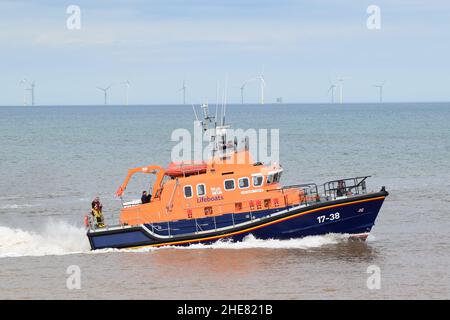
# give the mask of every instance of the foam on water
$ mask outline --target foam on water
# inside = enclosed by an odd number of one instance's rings
[[[328,235],[316,236],[310,236],[298,239],[281,240],[273,239],[264,240],[255,238],[253,235],[248,235],[240,242],[235,242],[228,240],[219,240],[211,244],[192,244],[188,246],[166,246],[157,248],[153,247],[146,247],[135,249],[104,249],[92,251],[94,253],[128,252],[139,253],[143,253],[152,251],[173,249],[180,250],[217,249],[228,249],[232,250],[243,249],[253,249],[257,248],[264,249],[297,249],[304,250],[316,248],[319,248],[325,245],[335,244],[348,241],[350,235],[342,234],[326,234]]]
[[[138,249],[105,249],[90,251],[89,243],[84,228],[71,225],[66,222],[49,220],[41,232],[23,230],[18,228],[12,228],[4,226],[0,226],[0,257],[42,256],[49,255],[59,255],[81,253],[95,253],[132,252],[143,253],[158,250],[166,250],[170,249],[183,250],[216,249],[228,249],[232,250],[261,248],[272,249],[300,249],[304,250],[347,241],[349,236],[344,234],[329,234],[321,236],[310,236],[299,239],[281,240],[272,239],[266,240],[257,239],[253,235],[249,235],[240,242],[235,242],[228,240],[219,240],[211,244],[194,244],[187,246],[167,246],[158,248],[150,247],[145,247]]]
[[[62,221],[55,221],[49,220],[40,232],[23,230],[18,228],[12,228],[4,226],[0,226],[0,257],[40,256],[49,255],[58,255],[85,252],[90,249],[84,228],[74,226]]]
[[[256,248],[279,249],[306,249],[317,248],[331,244],[336,244],[340,242],[347,241],[349,236],[344,234],[326,234],[328,235],[316,236],[309,236],[304,238],[284,240],[270,239],[266,240],[258,239],[251,235],[246,236],[241,242],[235,242],[224,240],[220,240],[209,245],[199,244],[194,244],[186,248],[193,249],[211,248],[214,249],[251,249]]]
[[[0,206],[0,210],[18,209],[34,207],[38,205],[26,204],[7,204],[9,205],[4,205]]]

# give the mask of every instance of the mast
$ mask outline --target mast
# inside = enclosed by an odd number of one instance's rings
[[[214,159],[215,155],[218,153],[223,156],[227,153],[227,144],[226,137],[227,129],[230,128],[230,125],[226,125],[225,119],[226,115],[226,98],[227,82],[226,80],[225,87],[222,92],[221,103],[221,118],[222,119],[218,120],[219,95],[219,83],[217,83],[216,90],[216,103],[215,116],[209,115],[209,107],[207,102],[201,105],[203,120],[200,122],[204,133],[205,132],[210,129],[212,130],[210,141],[210,145],[212,145],[212,158]],[[195,117],[199,121],[197,113],[194,105],[192,105]],[[236,149],[236,140],[234,143]]]

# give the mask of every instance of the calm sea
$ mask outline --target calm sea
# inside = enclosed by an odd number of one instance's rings
[[[168,164],[174,143],[169,140],[175,128],[193,129],[193,114],[190,106],[166,106],[0,107],[0,298],[49,298],[212,299],[311,299],[450,298],[450,104],[417,103],[413,104],[275,105],[229,105],[227,119],[236,128],[278,128],[280,132],[280,161],[284,168],[283,184],[322,182],[342,177],[369,175],[368,188],[377,191],[383,184],[390,193],[367,242],[350,242],[344,237],[331,235],[284,241],[264,241],[249,237],[242,243],[219,243],[181,248],[150,249],[133,252],[122,250],[90,251],[81,220],[88,211],[92,198],[99,194],[108,213],[117,215],[121,203],[113,195],[130,167],[152,164]],[[66,269],[72,265],[79,266],[81,271],[81,289],[68,290]],[[378,289],[368,289],[369,266],[379,267],[382,286]],[[137,181],[136,190],[141,189],[145,182]]]

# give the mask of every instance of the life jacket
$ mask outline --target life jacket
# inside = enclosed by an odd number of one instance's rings
[[[100,217],[102,216],[102,212],[100,210],[96,209],[93,208],[92,210],[92,214],[96,217]]]

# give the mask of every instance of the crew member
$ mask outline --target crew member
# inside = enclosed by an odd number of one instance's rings
[[[339,180],[338,182],[338,186],[336,192],[336,196],[338,197],[346,195],[346,191],[345,182],[343,180]]]
[[[94,219],[94,220],[96,227],[101,228],[105,227],[104,223],[104,219],[102,211],[102,205],[98,196],[92,202],[92,209],[91,213]]]
[[[100,201],[100,198],[97,196],[92,202],[91,207],[92,205],[92,210],[96,204],[97,206],[98,204],[98,207],[101,213],[102,211],[102,205]]]
[[[146,194],[148,193],[144,190],[142,193],[141,199],[141,203],[143,204],[148,203],[151,201],[151,194]]]

